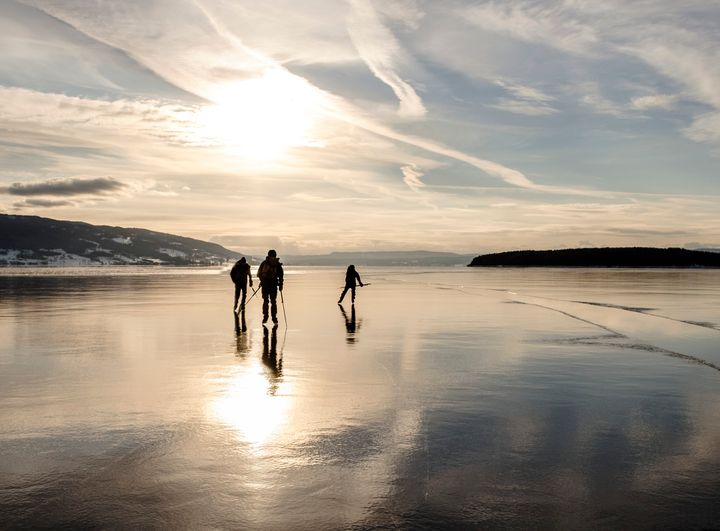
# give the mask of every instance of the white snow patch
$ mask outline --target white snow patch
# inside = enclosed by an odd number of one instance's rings
[[[0,249],[0,260],[16,260],[19,255],[21,251],[16,249]]]
[[[66,252],[62,249],[53,249],[53,251],[57,251],[59,254],[47,257],[47,261],[48,265],[69,266],[81,266],[90,265],[94,262],[89,258]]]
[[[136,261],[136,260],[127,256],[119,254],[115,254],[111,259],[111,260],[126,263],[132,263]]]
[[[130,237],[117,237],[111,239],[116,242],[124,245],[128,245],[132,243],[132,238]]]
[[[187,253],[174,249],[164,248],[160,248],[159,247],[158,252],[165,254],[171,257],[181,258],[185,258],[187,257]]]

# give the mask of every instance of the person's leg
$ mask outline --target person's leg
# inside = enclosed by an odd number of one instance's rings
[[[351,300],[354,305],[356,293],[356,287],[354,286],[352,286],[351,291]]]
[[[271,312],[271,318],[274,323],[278,323],[277,316],[277,289],[275,289],[270,292]]]
[[[262,290],[263,304],[262,308],[263,314],[263,323],[267,322],[268,316],[268,312],[269,294],[267,289],[263,285]]]
[[[348,290],[350,289],[349,286],[345,286],[340,297],[338,301],[338,303],[342,303],[343,300]]]
[[[234,313],[236,311],[239,298],[240,286],[237,284],[235,284],[234,299],[233,309]]]
[[[246,300],[247,290],[247,286],[242,286],[241,291],[241,302],[240,309],[244,311]]]

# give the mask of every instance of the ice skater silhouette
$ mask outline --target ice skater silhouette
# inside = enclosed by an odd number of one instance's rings
[[[349,265],[346,272],[345,281],[345,285],[341,295],[338,301],[338,304],[341,304],[348,290],[351,290],[351,301],[354,305],[356,293],[356,279],[361,287],[364,285],[359,275],[356,270],[354,265]]]
[[[237,306],[241,295],[240,311],[244,310],[246,298],[248,281],[251,288],[253,284],[250,266],[246,261],[245,257],[241,257],[234,265],[230,272],[231,278],[235,286],[233,312],[237,312]]]

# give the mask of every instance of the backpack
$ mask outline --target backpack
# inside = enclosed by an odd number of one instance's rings
[[[258,276],[260,280],[263,284],[267,286],[274,285],[277,281],[277,261],[268,262],[270,261],[265,260],[261,266],[258,272]]]

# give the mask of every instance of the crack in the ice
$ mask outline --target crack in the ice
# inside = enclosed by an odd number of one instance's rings
[[[709,322],[685,320],[674,318],[654,313],[649,313],[656,308],[632,307],[607,303],[601,303],[588,301],[574,300],[569,302],[618,309],[628,311],[659,318],[692,325],[711,329],[716,331],[720,331],[720,329],[716,324]]]
[[[720,372],[720,366],[706,360],[690,355],[685,354],[644,343],[624,343],[626,344],[615,345],[625,348],[658,353],[671,357],[682,359],[690,362],[708,367]],[[620,338],[628,338],[624,335],[607,327],[575,315],[565,311],[535,303],[520,301],[516,303],[539,307],[560,313],[569,317],[592,325],[608,331],[615,337]],[[604,343],[591,343],[589,344],[602,345]]]

